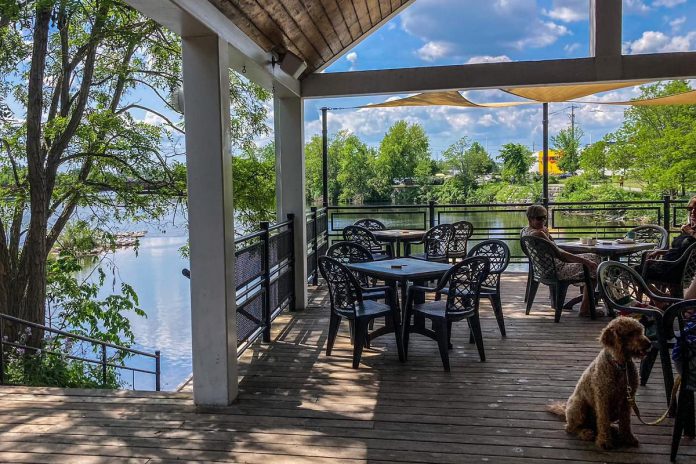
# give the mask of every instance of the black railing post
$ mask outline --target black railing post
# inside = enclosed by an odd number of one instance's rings
[[[671,195],[663,195],[663,227],[667,230],[669,238],[671,223],[671,216],[670,212],[671,200]]]
[[[321,108],[322,130],[322,202],[324,207],[329,206],[328,169],[328,142],[327,119],[327,107]]]
[[[156,352],[155,350],[155,357],[156,387],[156,391],[161,391],[161,353],[158,349]]]
[[[429,225],[432,229],[435,225],[435,208],[436,202],[432,200],[430,200],[428,204],[429,216]]]
[[[262,309],[262,317],[264,326],[262,340],[265,344],[271,342],[271,319],[272,309],[270,273],[271,264],[270,247],[270,224],[267,220],[260,223],[260,227],[263,232],[261,237],[263,245],[264,266],[263,271],[263,285],[264,291]]]
[[[4,321],[0,316],[0,385],[3,385],[5,383],[4,378]]]
[[[102,379],[102,383],[103,387],[106,387],[107,383],[107,356],[106,345],[102,344],[101,347]]]
[[[289,221],[290,239],[290,263],[292,267],[291,270],[291,290],[290,311],[296,311],[296,297],[295,286],[296,280],[295,263],[297,256],[295,246],[295,216],[292,212],[287,215],[287,220]],[[306,217],[303,215],[302,219],[304,222],[306,228]],[[306,281],[302,283],[306,286]]]
[[[318,238],[317,234],[318,228],[318,220],[317,207],[311,207],[311,210],[313,218],[313,232],[312,249],[314,257],[313,260],[314,264],[313,267],[312,284],[317,287],[318,283]]]

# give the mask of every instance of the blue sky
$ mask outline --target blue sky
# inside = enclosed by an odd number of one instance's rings
[[[584,57],[589,55],[589,0],[417,0],[412,5],[329,67],[326,72],[448,65],[492,61],[516,61]],[[431,140],[431,150],[434,158],[460,137],[467,136],[484,144],[495,157],[502,143],[517,142],[539,150],[541,143],[541,110],[540,106],[489,110],[442,107],[345,110],[330,112],[328,126],[330,134],[343,129],[353,132],[370,145],[376,146],[390,125],[400,119],[422,124]],[[696,0],[624,0],[623,50],[627,54],[696,50]],[[576,121],[585,132],[584,143],[589,143],[616,129],[622,121],[623,108],[584,104],[575,109]],[[320,133],[319,107],[353,107],[385,100],[395,96],[371,96],[369,97],[309,100],[305,105],[306,139]],[[554,134],[569,124],[570,104],[550,104],[550,134]],[[497,91],[472,91],[464,94],[474,101],[499,101],[510,98]],[[637,90],[632,88],[598,95],[595,99],[614,100],[635,98]]]

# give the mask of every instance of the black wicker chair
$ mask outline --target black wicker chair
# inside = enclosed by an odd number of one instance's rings
[[[387,226],[380,221],[375,219],[366,218],[360,219],[356,221],[353,225],[361,226],[369,230],[385,230]]]
[[[332,258],[343,264],[357,263],[374,261],[373,257],[369,250],[360,244],[352,242],[341,241],[337,242],[330,246],[325,255]],[[362,273],[356,271],[352,271],[358,281],[363,289],[363,299],[375,300],[388,298],[382,286],[377,290],[372,289],[376,286],[376,279],[369,277]]]
[[[523,253],[528,259],[528,267],[527,280],[525,289],[524,302],[527,304],[531,286],[534,278],[533,265],[525,246],[521,239],[520,242],[520,246]],[[520,240],[521,238],[525,235],[526,231],[526,227],[520,231]]]
[[[422,244],[424,249],[423,253],[410,254],[408,257],[423,260],[441,262],[448,262],[448,253],[449,243],[453,235],[454,230],[451,224],[440,224],[429,229],[424,235],[422,241],[413,243],[412,246]]]
[[[391,288],[385,286],[381,290],[386,291],[388,304],[363,299],[363,289],[351,271],[337,260],[323,255],[319,260],[319,269],[328,286],[329,292],[331,309],[330,324],[327,345],[327,357],[331,353],[342,317],[353,321],[355,334],[353,346],[353,368],[358,368],[364,344],[369,339],[368,326],[373,319],[380,317],[391,317],[394,328],[399,359],[404,361],[401,327],[399,323],[398,306],[395,295]]]
[[[589,306],[591,318],[596,319],[594,290],[590,272],[587,266],[583,266],[583,276],[578,279],[561,279],[558,274],[557,260],[563,261],[561,252],[555,244],[548,240],[539,237],[529,236],[523,236],[521,240],[523,251],[525,248],[530,260],[533,272],[533,278],[529,287],[526,310],[526,314],[530,313],[540,282],[550,287],[552,305],[555,310],[555,321],[559,323],[569,285],[580,284],[593,290],[588,292],[590,299]]]
[[[374,260],[379,260],[390,259],[394,256],[393,252],[393,248],[391,244],[383,244],[378,241],[369,229],[361,226],[349,225],[343,229],[343,236],[345,241],[357,243],[368,249],[372,255]]]
[[[404,320],[404,353],[407,358],[410,333],[415,332],[437,341],[444,369],[450,371],[448,350],[450,343],[452,323],[466,319],[474,336],[481,362],[485,362],[485,354],[479,316],[479,298],[481,284],[488,274],[489,268],[489,260],[484,257],[467,258],[453,266],[441,279],[435,288],[431,288],[419,286],[411,286],[409,290],[406,305],[406,314]],[[449,288],[446,300],[433,301],[416,305],[412,304],[416,292],[442,292],[445,287]],[[411,315],[419,315],[432,321],[433,330],[427,329],[423,326],[410,324]]]
[[[675,293],[670,296],[679,298],[683,298],[683,289],[689,286],[696,273],[696,242],[687,248],[679,259],[674,261],[662,260],[645,259],[640,267],[642,276],[644,280],[653,285],[666,289],[670,289]],[[658,273],[659,277],[650,277],[649,267],[656,265],[665,271]]]
[[[672,342],[665,334],[663,328],[663,311],[657,308],[655,304],[675,304],[681,300],[658,294],[654,289],[650,288],[635,270],[628,266],[614,261],[607,261],[600,264],[598,270],[599,290],[611,315],[618,313],[622,315],[639,315],[646,329],[646,335],[653,342],[653,346],[649,353],[641,362],[640,369],[641,385],[646,385],[656,358],[660,355],[667,399],[668,403],[673,384],[673,378],[671,362],[669,356],[669,347]]]
[[[500,284],[501,274],[507,269],[510,259],[510,249],[502,240],[486,240],[475,245],[468,253],[468,257],[480,256],[487,257],[490,262],[490,268],[488,276],[482,283],[480,295],[486,297],[490,300],[502,336],[506,337],[500,290]]]
[[[468,242],[473,233],[474,229],[473,224],[467,221],[459,221],[452,224],[453,230],[453,234],[448,247],[447,253],[449,258],[454,260],[465,257],[467,256]]]
[[[675,320],[680,335],[675,342],[675,351],[678,351],[678,358],[675,362],[681,374],[682,381],[678,393],[671,448],[670,458],[673,463],[676,458],[682,434],[692,438],[696,436],[696,426],[694,392],[696,392],[696,300],[686,300],[671,306],[665,313],[663,318],[665,336],[670,337],[675,336]]]
[[[631,232],[636,243],[650,243],[654,244],[654,249],[666,249],[669,245],[668,233],[663,227],[656,225],[644,225],[632,229],[626,234],[626,238]],[[652,250],[645,250],[631,254],[626,257],[627,265],[637,265],[642,263],[645,255]]]

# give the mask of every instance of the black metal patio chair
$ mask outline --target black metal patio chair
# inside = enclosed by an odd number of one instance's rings
[[[645,358],[641,362],[640,369],[640,382],[643,386],[647,384],[654,363],[658,355],[660,356],[665,387],[668,403],[673,384],[672,368],[669,353],[669,347],[673,342],[666,335],[663,329],[663,311],[658,306],[673,305],[681,300],[656,293],[656,289],[650,287],[634,269],[621,263],[613,261],[607,261],[600,264],[597,271],[600,293],[611,315],[617,314],[640,317],[641,322],[645,327],[647,337],[653,342],[653,346]]]
[[[385,230],[386,228],[385,224],[378,220],[369,218],[363,218],[355,221],[353,225],[364,227],[369,230]]]
[[[547,285],[550,289],[553,307],[555,311],[555,322],[559,323],[569,285],[581,285],[593,290],[587,292],[590,298],[589,307],[591,318],[596,319],[595,304],[596,304],[590,271],[587,266],[583,265],[583,276],[576,279],[563,279],[559,276],[558,267],[558,262],[563,261],[561,250],[551,241],[539,237],[529,236],[522,236],[521,241],[522,247],[527,253],[530,259],[533,275],[529,288],[529,292],[527,300],[526,312],[527,316],[530,312],[540,283]]]
[[[475,245],[468,253],[468,257],[482,256],[488,258],[490,263],[490,269],[488,275],[481,285],[480,295],[486,297],[490,300],[502,337],[506,336],[500,289],[501,274],[507,269],[510,259],[510,249],[503,241],[493,239],[481,242]]]
[[[443,262],[448,262],[448,255],[449,243],[453,237],[454,230],[451,224],[440,224],[429,229],[424,235],[422,241],[412,243],[412,246],[422,244],[424,251],[421,253],[413,253],[408,256],[411,258],[430,261]]]
[[[625,237],[627,238],[629,234],[633,234],[633,239],[638,243],[650,243],[654,244],[653,250],[669,248],[668,233],[664,228],[658,225],[644,225],[633,228],[627,232]],[[646,254],[652,251],[651,249],[638,252],[627,255],[626,260],[628,265],[637,265],[642,263]]]
[[[368,249],[372,255],[374,260],[379,260],[390,259],[394,256],[392,244],[388,243],[382,243],[377,240],[370,230],[364,227],[355,225],[348,225],[343,230],[343,236],[345,241],[357,243]]]
[[[696,300],[686,300],[671,306],[663,315],[665,336],[671,338],[676,337],[673,355],[674,360],[681,377],[681,384],[678,391],[670,455],[670,461],[675,462],[682,435],[693,438],[696,436],[696,426],[694,392],[696,392]],[[680,336],[675,337],[675,321]]]
[[[445,371],[450,371],[450,367],[448,350],[450,345],[452,323],[466,319],[474,336],[481,362],[485,362],[485,353],[479,315],[480,288],[490,269],[489,260],[485,257],[467,258],[453,266],[440,280],[435,288],[423,287],[414,285],[409,288],[406,306],[406,314],[404,318],[404,353],[407,358],[410,333],[418,333],[437,341],[443,365]],[[437,294],[447,287],[447,299],[432,301],[415,305],[413,304],[415,292],[428,292]],[[432,321],[433,330],[428,329],[423,326],[409,323],[412,315],[419,315]]]
[[[679,298],[683,298],[683,289],[689,286],[696,273],[696,242],[686,249],[679,259],[672,261],[660,259],[645,259],[640,267],[641,271],[641,277],[649,283],[663,289],[669,289],[675,293],[670,296]],[[649,272],[649,267],[658,265],[665,272],[653,273]]]
[[[363,289],[351,271],[337,260],[323,255],[319,260],[319,266],[320,272],[327,283],[329,291],[331,311],[329,331],[326,352],[327,356],[331,355],[342,317],[354,322],[353,368],[358,368],[365,343],[369,338],[368,325],[374,319],[380,317],[391,317],[394,328],[398,353],[400,361],[404,361],[401,327],[398,314],[399,310],[395,295],[391,288],[386,286],[381,289],[387,294],[388,304],[363,299]]]
[[[343,264],[348,264],[375,261],[369,250],[360,244],[353,242],[342,241],[332,244],[326,252],[326,256],[333,258]],[[375,290],[377,280],[357,271],[352,271],[363,289],[363,299],[376,300],[388,298],[386,293],[381,286]]]
[[[468,242],[474,232],[474,228],[473,224],[467,221],[459,221],[451,224],[453,228],[453,234],[449,243],[447,252],[449,259],[456,260],[467,256]]]
[[[527,280],[525,288],[524,302],[527,303],[530,291],[530,289],[534,279],[533,264],[526,249],[525,244],[521,240],[522,237],[525,236],[526,228],[522,228],[520,232],[520,246],[523,253],[528,259],[528,267]]]

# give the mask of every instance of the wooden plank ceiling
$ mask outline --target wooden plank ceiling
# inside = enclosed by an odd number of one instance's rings
[[[241,30],[267,52],[276,51],[280,53],[289,50],[307,63],[307,68],[303,76],[321,69],[371,32],[378,26],[413,0],[208,0],[223,13]]]

